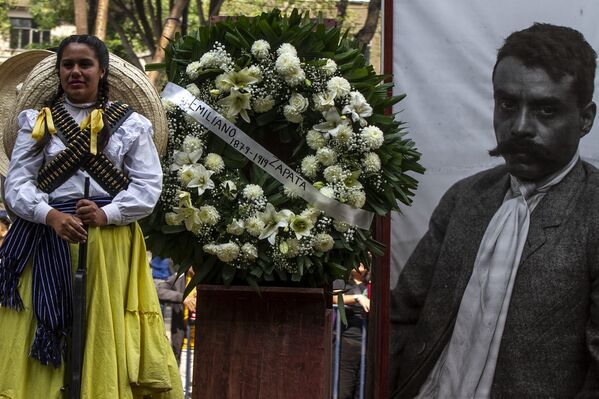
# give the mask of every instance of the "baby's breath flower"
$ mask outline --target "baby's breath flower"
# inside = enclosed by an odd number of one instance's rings
[[[194,80],[198,77],[200,72],[202,68],[200,64],[200,62],[196,61],[189,63],[186,69],[186,73],[189,78],[189,79]]]

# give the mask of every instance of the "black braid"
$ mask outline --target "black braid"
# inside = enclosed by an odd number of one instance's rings
[[[106,75],[100,80],[99,85],[97,102],[95,107],[103,109],[105,111],[108,105],[108,101],[109,87],[108,80]],[[99,139],[97,147],[98,153],[101,153],[108,142],[111,134],[110,130],[108,128],[108,123],[105,116],[103,116],[104,126],[99,135]]]

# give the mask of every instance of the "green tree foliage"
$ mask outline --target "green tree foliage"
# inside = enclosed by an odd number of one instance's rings
[[[74,23],[74,17],[73,0],[30,0],[30,11],[37,26],[42,29],[51,29],[61,23]]]

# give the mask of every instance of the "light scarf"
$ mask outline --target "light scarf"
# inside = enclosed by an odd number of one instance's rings
[[[417,398],[461,398],[489,398],[498,354],[514,282],[528,234],[531,213],[549,189],[563,180],[576,164],[580,156],[576,153],[567,166],[538,183],[522,182],[511,175],[511,187],[506,196],[502,205],[495,213],[486,230],[479,247],[472,274],[463,295],[452,336],[420,392]]]

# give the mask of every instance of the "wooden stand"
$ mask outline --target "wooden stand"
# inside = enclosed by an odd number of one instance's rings
[[[261,288],[261,296],[250,287],[231,287],[200,285],[198,288],[193,388],[193,398],[263,399],[330,398],[332,337],[332,310],[326,305],[331,301],[326,298],[322,289],[292,288]]]

